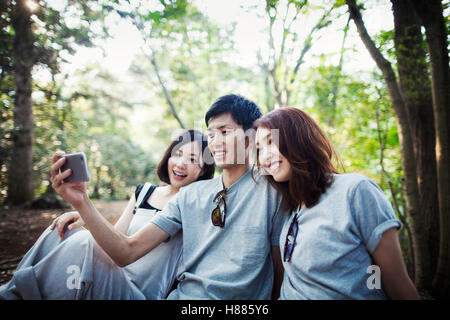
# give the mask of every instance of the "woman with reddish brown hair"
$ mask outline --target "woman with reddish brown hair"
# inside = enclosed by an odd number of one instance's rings
[[[417,299],[418,294],[406,271],[396,231],[401,228],[400,222],[396,219],[390,203],[376,183],[363,175],[351,173],[339,173],[332,161],[339,163],[338,156],[327,136],[313,119],[303,111],[296,108],[285,107],[271,112],[255,121],[256,135],[257,164],[269,182],[283,195],[285,208],[293,214],[286,221],[280,236],[280,247],[285,273],[279,299]]]

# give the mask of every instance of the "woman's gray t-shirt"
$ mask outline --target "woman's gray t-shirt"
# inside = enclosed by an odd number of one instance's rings
[[[323,194],[316,205],[311,208],[304,207],[297,213],[298,233],[290,262],[283,262],[285,272],[282,286],[280,299],[386,299],[383,289],[377,289],[367,283],[369,279],[375,273],[369,268],[373,263],[370,256],[377,246],[384,232],[392,227],[400,228],[401,224],[396,218],[392,208],[386,197],[376,183],[364,176],[357,174],[336,174],[334,182],[330,188]],[[293,213],[290,218],[286,220],[280,238],[280,246],[282,253],[289,227],[294,217]]]

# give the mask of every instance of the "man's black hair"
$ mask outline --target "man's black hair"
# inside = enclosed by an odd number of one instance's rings
[[[254,121],[263,116],[259,108],[254,102],[247,99],[238,95],[233,94],[229,94],[221,97],[217,99],[207,112],[205,116],[205,121],[207,126],[208,126],[210,119],[225,113],[230,113],[234,121],[238,124],[242,126],[244,131],[246,131],[252,127]]]

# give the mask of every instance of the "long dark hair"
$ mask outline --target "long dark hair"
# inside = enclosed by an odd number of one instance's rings
[[[160,180],[170,185],[170,180],[168,170],[168,161],[171,156],[183,145],[190,142],[196,141],[201,148],[204,166],[203,167],[204,173],[195,181],[210,179],[214,176],[215,169],[215,165],[210,151],[207,144],[207,137],[202,132],[195,130],[192,129],[184,131],[173,140],[166,150],[157,168],[157,174]]]
[[[289,107],[283,107],[267,114],[255,122],[254,127],[256,129],[260,127],[270,129],[277,129],[279,136],[278,140],[279,142],[278,148],[281,154],[288,160],[291,165],[292,171],[291,179],[286,182],[276,182],[271,175],[264,175],[269,183],[283,195],[284,208],[290,211],[295,210],[298,206],[303,204],[309,208],[314,206],[318,201],[320,197],[333,182],[333,173],[339,173],[333,164],[333,157],[343,167],[340,161],[337,153],[326,135],[319,126],[310,116],[300,109]],[[257,153],[257,162],[259,165],[259,156]]]

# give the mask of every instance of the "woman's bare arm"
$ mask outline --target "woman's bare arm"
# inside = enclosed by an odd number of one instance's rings
[[[131,197],[127,205],[127,206],[119,218],[114,226],[115,228],[124,234],[127,234],[129,227],[130,224],[133,218],[133,211],[136,204],[135,196],[131,196]]]
[[[396,228],[391,228],[384,232],[378,245],[372,254],[375,264],[379,266],[381,271],[381,279],[384,291],[390,299],[406,299],[410,300],[420,299],[416,289],[413,283],[409,277],[403,259]]]

